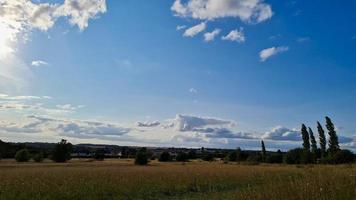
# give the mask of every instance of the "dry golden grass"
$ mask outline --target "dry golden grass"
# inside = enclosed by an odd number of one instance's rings
[[[137,199],[294,199],[298,200],[319,199],[356,199],[356,171],[354,166],[300,166],[268,165],[248,165],[226,164],[218,162],[202,162],[196,161],[185,164],[179,163],[165,163],[151,162],[149,166],[134,166],[132,160],[106,160],[102,162],[82,160],[73,160],[68,163],[60,164],[47,162],[38,164],[34,163],[17,164],[12,161],[0,161],[0,199]]]

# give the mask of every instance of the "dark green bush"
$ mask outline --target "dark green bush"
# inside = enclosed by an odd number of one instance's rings
[[[137,153],[135,159],[135,164],[138,165],[147,165],[148,163],[148,153],[146,148],[141,148]]]
[[[15,156],[15,160],[18,162],[28,162],[30,159],[30,154],[28,150],[26,149],[22,149],[18,151],[17,151]]]
[[[214,155],[212,153],[206,152],[208,153],[204,153],[202,157],[202,160],[207,161],[211,161],[209,162],[214,161]]]
[[[105,158],[105,150],[101,149],[97,149],[94,154],[94,159],[99,161],[103,161]]]
[[[283,154],[279,151],[280,152],[269,154],[271,155],[267,155],[266,160],[267,163],[283,163]]]
[[[340,150],[338,151],[333,155],[332,160],[332,164],[338,164],[353,163],[355,158],[355,156],[351,151],[347,150]]]
[[[230,152],[227,157],[227,160],[231,162],[233,162],[237,161],[237,152],[235,151],[231,152]]]
[[[304,150],[301,148],[295,148],[297,149],[292,149],[287,152],[285,156],[285,163],[290,164],[300,164],[301,162],[301,158]]]
[[[186,162],[190,159],[188,159],[188,154],[184,152],[179,152],[176,157],[176,161],[181,162]]]
[[[165,151],[161,153],[159,159],[160,162],[168,162],[172,161],[172,157],[169,152]]]
[[[188,154],[188,159],[196,159],[197,157],[195,150],[190,150]]]
[[[262,162],[262,155],[259,153],[255,153],[257,154],[250,154],[246,160],[247,162],[252,163],[257,163]]]
[[[58,145],[57,143],[52,153],[51,158],[53,161],[58,162],[65,162],[71,159],[71,155],[72,149],[73,148],[71,143],[69,143],[65,140],[62,139],[60,143],[59,141]]]
[[[42,162],[44,159],[43,153],[38,153],[33,156],[33,160],[36,162]]]

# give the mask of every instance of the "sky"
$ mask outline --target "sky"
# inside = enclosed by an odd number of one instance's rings
[[[177,147],[199,147],[260,149],[260,142],[262,138],[270,150],[295,148],[301,145],[300,127],[303,123],[312,128],[317,137],[316,121],[325,124],[325,116],[331,117],[337,130],[341,146],[356,151],[356,49],[355,2],[340,3],[335,1],[271,0],[157,0],[153,1],[115,0],[0,0],[0,140],[15,142],[56,142],[64,138],[75,144],[82,143]]]

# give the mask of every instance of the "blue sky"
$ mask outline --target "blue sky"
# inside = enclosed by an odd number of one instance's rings
[[[334,121],[345,147],[355,149],[356,113],[354,106],[356,99],[356,67],[355,55],[356,49],[355,2],[341,4],[334,1],[218,0],[159,0],[146,2],[118,0],[72,0],[58,1],[0,0],[0,87],[1,139],[11,141],[56,141],[63,137],[75,143],[86,142],[157,146],[195,146],[258,148],[260,139],[265,139],[270,148],[286,149],[300,145],[298,131],[302,122],[316,130],[316,120],[324,121],[324,116],[329,115]]]

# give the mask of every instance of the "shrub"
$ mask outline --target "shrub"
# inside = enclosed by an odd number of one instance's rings
[[[340,150],[338,151],[333,155],[332,160],[333,164],[337,164],[352,163],[354,162],[355,156],[351,151],[347,150]]]
[[[188,159],[196,159],[197,158],[195,150],[190,150],[188,154]]]
[[[316,161],[315,157],[316,155],[308,150],[303,150],[301,157],[300,163],[302,164],[306,164],[315,163],[315,159]]]
[[[94,159],[99,161],[103,161],[105,157],[105,151],[102,149],[97,149],[94,154]]]
[[[188,160],[188,154],[184,152],[179,152],[176,158],[176,161],[181,162],[187,162]]]
[[[56,162],[67,162],[65,161],[70,160],[71,156],[72,148],[72,144],[67,142],[67,141],[62,139],[55,147],[52,153],[51,159]]]
[[[28,162],[30,158],[30,155],[28,150],[26,149],[22,149],[18,151],[17,151],[15,156],[15,160],[18,162]]]
[[[227,160],[231,162],[233,162],[237,161],[237,152],[235,151],[231,152],[230,152],[227,157]]]
[[[248,163],[257,163],[262,162],[262,155],[259,153],[255,154],[250,154],[246,160]]]
[[[211,161],[209,162],[214,161],[214,157],[212,153],[206,153],[202,156],[202,160],[207,161]]]
[[[147,149],[145,148],[141,148],[137,153],[135,159],[135,164],[138,165],[147,165],[148,163],[148,156]]]
[[[277,153],[273,153],[267,156],[266,161],[268,163],[283,163],[283,155],[279,150]]]
[[[38,153],[33,156],[33,160],[36,162],[41,162],[45,159],[44,158],[42,151],[41,153]]]
[[[304,150],[300,148],[295,148],[297,149],[292,149],[287,152],[285,156],[285,163],[290,164],[300,164],[301,162],[301,156]]]
[[[165,151],[161,153],[159,159],[160,162],[167,162],[172,161],[172,158],[169,152]]]

